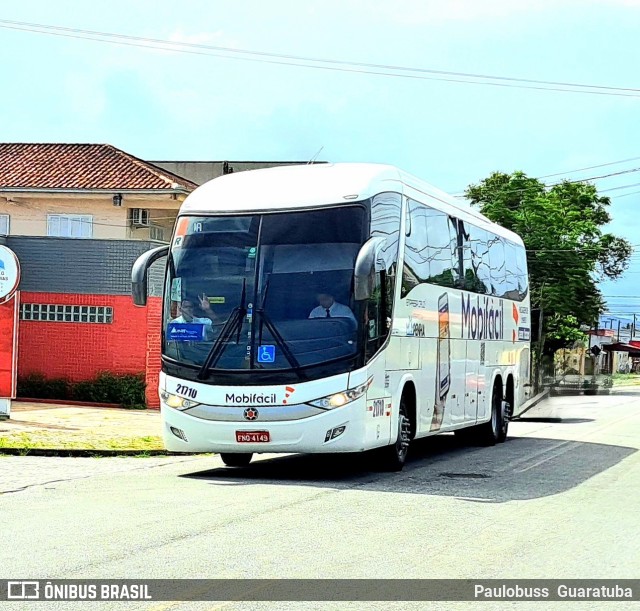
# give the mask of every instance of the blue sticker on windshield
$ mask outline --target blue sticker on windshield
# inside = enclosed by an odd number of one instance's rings
[[[258,347],[258,355],[257,359],[259,363],[275,363],[275,345],[263,345]]]
[[[205,325],[201,323],[177,323],[173,322],[168,324],[167,329],[167,339],[170,341],[203,341],[205,338]]]

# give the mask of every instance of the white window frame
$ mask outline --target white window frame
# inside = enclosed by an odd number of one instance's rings
[[[10,231],[10,214],[0,214],[0,235],[9,235]]]
[[[77,239],[88,239],[93,237],[93,215],[64,214],[47,214],[47,236],[52,237],[61,237]]]

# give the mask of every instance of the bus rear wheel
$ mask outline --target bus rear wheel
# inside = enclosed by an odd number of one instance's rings
[[[509,403],[503,400],[501,383],[497,382],[494,386],[491,402],[491,417],[488,422],[455,431],[456,436],[462,443],[469,443],[473,445],[488,446],[492,446],[505,441],[507,436],[510,415],[512,409]]]
[[[235,467],[243,467],[249,465],[253,455],[252,453],[221,453],[220,457],[226,466]]]
[[[508,417],[509,405],[502,399],[502,389],[500,384],[496,383],[493,390],[491,404],[491,417],[489,421],[478,426],[477,431],[477,440],[481,445],[492,446],[498,443],[506,440],[509,420]]]

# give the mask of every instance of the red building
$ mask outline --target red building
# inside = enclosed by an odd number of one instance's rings
[[[65,378],[73,382],[91,379],[101,372],[145,374],[147,406],[158,407],[157,385],[160,368],[160,320],[163,273],[160,261],[150,275],[149,302],[146,308],[135,307],[130,296],[130,277],[132,264],[141,253],[168,240],[181,203],[196,184],[108,145],[36,144],[0,144],[0,240],[17,254],[21,264],[19,337],[18,342],[18,377],[39,372],[49,379]]]

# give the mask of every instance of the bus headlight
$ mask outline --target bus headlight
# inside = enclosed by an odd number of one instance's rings
[[[337,393],[312,401],[308,402],[308,404],[319,408],[328,410],[340,407],[354,401],[364,395],[371,384],[373,380],[372,376],[367,382],[353,389]]]
[[[173,394],[166,391],[161,391],[160,396],[163,402],[169,407],[174,408],[180,410],[188,409],[199,405],[199,403]]]

